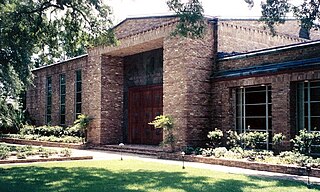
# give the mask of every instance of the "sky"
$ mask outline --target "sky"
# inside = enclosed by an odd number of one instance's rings
[[[106,3],[112,7],[113,11],[114,23],[118,23],[126,18],[131,17],[147,16],[160,15],[166,15],[170,14],[170,13],[166,4],[166,0],[105,0]],[[260,15],[260,6],[255,6],[251,9],[249,9],[247,4],[242,0],[201,0],[204,8],[204,14],[208,16],[214,16],[224,18],[233,18],[237,17],[246,18],[258,18]]]
[[[107,4],[111,6],[113,10],[114,24],[116,24],[129,17],[151,16],[158,15],[166,15],[170,14],[170,13],[166,4],[166,0],[104,0]],[[204,11],[206,16],[213,16],[223,18],[259,18],[261,14],[261,10],[260,5],[261,0],[254,0],[255,6],[250,9],[246,3],[242,0],[202,0]],[[303,0],[290,0],[294,3],[298,2]],[[182,0],[183,2],[187,0]]]

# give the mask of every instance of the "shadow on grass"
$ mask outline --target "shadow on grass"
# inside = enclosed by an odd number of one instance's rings
[[[152,191],[182,191],[186,192],[205,191],[214,191],[221,192],[225,191],[232,192],[243,192],[246,187],[253,191],[259,191],[262,187],[257,184],[260,178],[248,177],[247,181],[232,179],[219,179],[215,180],[211,177],[197,176],[191,176],[183,172],[150,171],[146,170],[129,171],[110,171],[109,169],[92,167],[73,167],[69,168],[61,167],[54,167],[29,166],[23,167],[0,168],[0,192],[39,192],[43,191],[68,192],[98,192],[139,191],[143,192]],[[280,186],[294,186],[299,184],[292,182],[287,182],[277,181],[275,187]]]

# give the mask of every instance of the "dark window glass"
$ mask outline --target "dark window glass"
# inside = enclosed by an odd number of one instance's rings
[[[77,103],[81,103],[81,99],[83,99],[81,97],[81,93],[76,93],[76,101]]]
[[[52,109],[51,111],[52,101],[52,79],[51,77],[47,77],[46,82],[46,124],[50,124],[52,120],[51,117]]]
[[[82,89],[82,83],[81,70],[77,70],[79,71],[76,71],[76,75],[75,90],[75,112],[76,110],[75,118],[77,118],[77,116],[81,114],[82,100],[82,93],[81,95]]]
[[[60,124],[63,125],[65,124],[66,104],[65,106],[66,100],[66,78],[65,74],[61,74],[60,77]]]
[[[77,103],[79,104],[76,104],[76,113],[79,114],[81,113],[81,103]]]
[[[249,131],[258,131],[267,132],[272,135],[272,116],[271,86],[258,86],[256,87],[251,87],[241,88],[237,89],[236,94],[236,129],[238,133],[248,132]],[[270,142],[262,144],[262,148],[269,149]]]
[[[320,81],[315,81],[313,82],[302,82],[298,83],[297,88],[297,128],[301,130],[303,129],[307,129],[309,131],[320,131]]]

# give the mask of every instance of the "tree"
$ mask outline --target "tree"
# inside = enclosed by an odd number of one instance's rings
[[[179,18],[179,22],[174,32],[173,31],[173,35],[178,35],[186,37],[200,37],[203,35],[205,28],[205,24],[204,20],[203,11],[204,11],[201,3],[199,0],[190,0],[186,3],[182,3],[181,0],[167,0],[167,4],[170,10],[175,12]]]
[[[261,4],[262,11],[262,15],[261,20],[269,27],[272,32],[275,32],[274,27],[275,24],[279,24],[284,23],[289,13],[292,13],[294,17],[300,21],[301,28],[305,30],[306,33],[305,38],[309,38],[311,28],[319,28],[320,10],[320,0],[300,0],[303,2],[299,5],[292,4],[290,0],[268,0]],[[253,6],[254,4],[253,0],[244,0],[250,5],[248,6]]]
[[[264,22],[271,32],[275,34],[276,32],[274,26],[277,24],[281,24],[285,22],[289,14],[292,13],[294,17],[300,21],[301,28],[303,29],[304,35],[305,38],[310,38],[310,30],[313,28],[320,28],[320,0],[300,0],[303,2],[299,5],[295,5],[289,0],[266,0],[265,2],[261,2],[261,15],[260,21]],[[201,3],[197,0],[190,0],[186,3],[182,3],[181,0],[168,0],[167,3],[170,9],[176,12],[180,19],[176,33],[180,35],[185,36],[189,33],[195,34],[196,38],[200,33],[200,37],[204,30],[203,25],[203,8]],[[249,8],[254,6],[254,0],[244,0],[244,2],[248,4]]]
[[[19,109],[11,104],[19,101],[19,96],[26,88],[30,84],[32,79],[31,70],[34,66],[40,66],[55,61],[55,59],[65,59],[65,57],[71,57],[85,53],[85,46],[113,43],[115,39],[110,29],[112,23],[109,16],[110,12],[110,8],[103,4],[101,0],[0,0],[0,109],[6,109],[6,112],[0,110],[0,127],[11,122],[13,117],[8,114],[15,114]]]

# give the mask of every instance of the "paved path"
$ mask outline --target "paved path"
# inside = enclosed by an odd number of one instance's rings
[[[303,176],[293,175],[263,171],[259,171],[247,169],[232,167],[223,166],[192,162],[185,162],[186,170],[188,167],[201,168],[210,170],[236,174],[243,174],[252,176],[265,177],[280,179],[296,180],[299,181],[307,182],[307,176]],[[73,150],[73,154],[86,155],[93,156],[93,160],[112,160],[121,158],[119,153],[111,152],[96,150]],[[181,161],[169,160],[157,159],[153,157],[140,155],[127,154],[123,154],[122,156],[124,160],[127,159],[134,159],[151,162],[155,162],[169,164],[179,165],[183,166]],[[320,185],[320,178],[310,177],[311,184],[316,184]]]

